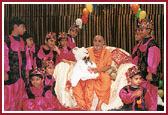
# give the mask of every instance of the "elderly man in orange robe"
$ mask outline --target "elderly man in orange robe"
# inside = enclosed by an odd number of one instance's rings
[[[96,111],[101,111],[101,105],[104,103],[108,104],[109,103],[110,93],[110,89],[111,83],[110,76],[104,72],[107,70],[111,67],[112,60],[111,58],[111,54],[106,48],[104,45],[104,39],[102,36],[98,35],[97,34],[94,38],[93,43],[94,46],[89,48],[88,49],[90,60],[94,62],[96,64],[97,68],[93,68],[92,70],[96,73],[99,73],[99,75],[96,79],[92,79],[84,81],[80,80],[77,85],[77,86],[72,88],[73,90],[73,94],[75,98],[77,103],[77,107],[80,108],[87,110],[89,110],[91,109],[94,93],[95,92],[98,98],[98,103],[96,109]]]

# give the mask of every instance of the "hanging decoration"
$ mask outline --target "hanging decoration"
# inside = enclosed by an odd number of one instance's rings
[[[90,13],[91,13],[93,9],[93,5],[91,4],[86,4],[86,10],[87,8]]]
[[[76,25],[79,25],[79,29],[83,28],[82,27],[82,19],[78,18],[77,20],[76,18]]]
[[[84,16],[82,16],[82,20],[83,24],[87,24],[88,18],[87,18]]]
[[[79,29],[82,29],[82,24],[87,24],[88,20],[89,13],[90,14],[91,14],[94,8],[100,5],[98,4],[85,4],[85,8],[83,10],[83,14],[81,18],[77,18],[76,21],[76,25],[79,25]]]
[[[87,19],[89,14],[90,13],[88,9],[86,8],[84,8],[83,11],[83,17],[84,15]]]
[[[130,4],[131,9],[132,8],[134,15],[135,13],[136,18],[140,20],[145,19],[146,15],[146,11],[141,10],[141,9],[138,4]]]

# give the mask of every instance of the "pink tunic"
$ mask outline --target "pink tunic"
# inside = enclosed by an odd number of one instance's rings
[[[42,96],[44,88],[44,86],[43,86],[40,88],[30,87],[31,90],[35,97],[35,99],[28,99],[27,93],[25,93],[22,99],[22,103],[23,111],[48,111],[61,110],[62,108],[61,104],[59,102],[55,96],[53,96],[51,90],[46,91],[45,95],[43,96]]]
[[[56,56],[56,52],[54,55],[53,51],[54,52],[56,51],[50,50],[48,54],[45,54],[43,50],[43,46],[40,46],[40,48],[38,52],[37,53],[37,57],[35,57],[34,61],[34,65],[35,69],[36,67],[40,68],[42,65],[42,60],[44,57],[49,58],[50,57],[55,63],[55,59],[54,59]],[[38,61],[37,62],[37,60],[38,60]]]
[[[133,57],[135,58],[130,57],[129,60],[129,62],[134,63],[132,64],[138,65],[138,56]],[[133,49],[132,55],[137,51],[138,45],[137,43],[136,47],[135,45]]]
[[[49,86],[53,86],[53,84],[55,80],[53,76],[48,76],[52,78],[48,78],[45,74],[45,85]]]
[[[76,47],[76,43],[74,39],[75,38],[68,37],[68,42],[67,46],[71,48],[72,49]]]
[[[21,98],[23,95],[25,85],[23,79],[21,77],[21,70],[22,58],[20,52],[20,51],[24,51],[24,43],[22,38],[20,38],[20,41],[16,41],[10,34],[9,39],[10,37],[11,48],[13,51],[17,51],[18,52],[19,64],[19,68],[15,68],[18,69],[19,69],[19,75],[20,77],[18,81],[10,85],[5,85],[4,88],[4,110],[7,111],[16,111],[21,109],[19,108],[18,107],[19,103]],[[9,60],[8,56],[9,48],[8,48],[6,43],[4,41],[4,71],[6,72],[10,71]]]
[[[136,101],[135,98],[138,98],[136,97],[131,98],[132,94],[138,90],[133,91],[129,89],[129,86],[127,86],[128,92],[125,90],[124,89],[124,88],[121,89],[119,93],[119,95],[124,104],[128,104],[132,103],[132,110],[136,110],[134,109]],[[151,95],[149,91],[147,89],[144,97],[146,108],[150,111],[154,111],[155,109],[155,107],[153,99],[152,100]],[[142,88],[141,89],[142,91]]]
[[[147,65],[148,63],[147,72],[153,72],[151,73],[156,74],[157,68],[159,64],[161,59],[160,50],[158,47],[154,46],[153,46],[149,48],[148,52]],[[144,44],[142,43],[144,42],[141,42],[139,48],[141,52],[142,52],[146,51],[148,43],[152,40],[154,39],[154,37],[150,39]],[[129,59],[133,64],[138,65],[138,56],[136,56],[136,57]],[[133,50],[133,53],[131,54],[134,54],[138,47],[138,45],[136,45]]]
[[[56,64],[57,64],[63,60],[61,59],[65,59],[71,61],[76,61],[76,60],[73,53],[72,52],[72,48],[70,51],[67,49],[59,48],[60,52],[61,52],[59,56],[58,54],[57,57]]]
[[[31,47],[33,48],[28,48],[27,44],[26,47],[26,57],[27,63],[26,70],[32,70],[34,68],[32,68],[34,64],[33,55],[34,52],[35,54],[35,44]]]

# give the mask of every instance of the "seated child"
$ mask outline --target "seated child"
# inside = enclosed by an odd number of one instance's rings
[[[55,96],[52,95],[51,87],[47,86],[45,86],[43,85],[44,77],[43,72],[38,69],[39,70],[35,69],[37,70],[33,71],[29,77],[30,86],[26,93],[24,95],[21,103],[23,104],[19,106],[24,110],[22,111],[46,111],[61,110],[62,106],[61,105]]]
[[[55,65],[56,60],[56,55],[59,55],[60,53],[59,49],[58,48],[55,44],[56,40],[56,33],[54,32],[51,32],[47,33],[47,34],[45,38],[45,44],[40,46],[35,52],[35,57],[34,66],[38,68],[41,68],[42,66],[42,60],[44,57],[48,57],[46,58],[50,57],[54,62]]]
[[[141,111],[153,111],[154,109],[153,101],[149,92],[146,88],[142,87],[142,76],[140,71],[139,71],[137,66],[132,66],[134,67],[129,68],[127,72],[126,73],[127,79],[129,83],[130,81],[130,85],[128,85],[124,87],[120,90],[119,95],[124,104],[123,108],[120,110]]]
[[[28,34],[29,33],[24,33],[22,37],[25,42],[26,48],[26,63],[27,61],[26,68],[26,78],[28,78],[30,73],[32,72],[34,67],[33,68],[34,60],[34,56],[33,56],[35,52],[35,43],[34,43],[32,35]],[[27,82],[29,81],[28,79]]]
[[[45,74],[44,77],[44,82],[43,82],[45,86],[50,86],[52,91],[53,95],[56,96],[54,91],[55,83],[56,83],[54,78],[53,75],[55,67],[54,63],[49,56],[48,58],[44,57],[42,60],[42,69],[43,69]]]
[[[62,61],[65,62],[72,61],[76,61],[76,60],[73,53],[72,52],[72,48],[68,47],[68,37],[66,33],[64,32],[60,33],[59,32],[58,39],[59,45],[60,55],[57,55],[56,61],[56,65],[57,64]]]

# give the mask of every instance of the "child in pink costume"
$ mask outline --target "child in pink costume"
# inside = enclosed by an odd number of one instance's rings
[[[33,56],[35,52],[35,44],[33,40],[33,38],[30,34],[26,33],[22,36],[25,41],[26,49],[26,55],[28,64],[32,67],[30,68],[26,68],[26,70],[31,71],[29,70],[33,70],[34,66],[33,68],[34,60]]]
[[[51,87],[49,86],[45,86],[43,85],[44,77],[44,71],[43,73],[40,69],[36,69],[36,70],[32,72],[29,78],[30,80],[30,86],[28,91],[27,89],[27,91],[24,95],[21,102],[20,107],[21,107],[23,111],[50,111],[61,110],[62,108],[61,104],[59,102],[56,97],[52,95]]]
[[[62,61],[64,62],[71,61],[76,61],[76,60],[73,53],[72,54],[72,49],[71,48],[67,46],[68,41],[68,37],[66,33],[64,32],[63,32],[59,34],[58,39],[59,45],[60,55],[57,55],[57,57],[56,64],[57,64]]]
[[[136,28],[135,37],[135,41],[138,43],[136,44],[138,45],[134,46],[132,54],[133,55],[135,55],[136,52],[138,47],[141,43],[142,39],[140,35],[140,29],[138,28]],[[132,56],[129,58],[129,62],[131,62],[136,65],[138,65],[138,56],[135,56],[133,59]]]
[[[56,40],[56,34],[54,32],[50,32],[46,35],[45,40],[45,45],[41,45],[39,49],[35,51],[35,61],[34,59],[35,64],[34,66],[38,68],[41,68],[42,66],[42,60],[45,56],[47,58],[49,57],[54,61],[54,65],[56,61],[56,55],[59,55],[60,53],[59,49],[58,48],[55,44]]]
[[[44,81],[44,85],[53,87],[53,84],[55,84],[55,80],[53,76],[54,71],[55,67],[54,62],[49,58],[45,58],[47,57],[43,58],[42,67],[45,72]]]
[[[70,34],[68,38],[68,42],[67,46],[71,48],[72,49],[76,47],[75,37],[78,35],[79,30],[79,26],[75,24],[74,24],[70,27],[69,31],[69,35]]]
[[[155,110],[155,106],[153,102],[155,100],[152,100],[151,95],[148,89],[144,88],[142,85],[142,76],[140,72],[137,67],[138,66],[134,66],[130,68],[129,68],[127,72],[126,71],[126,76],[129,83],[130,81],[130,85],[128,85],[124,87],[120,90],[119,95],[124,104],[124,105],[121,110],[134,111],[151,111]]]
[[[26,30],[25,26],[25,22],[24,22],[16,17],[15,17],[11,20],[10,25],[11,35],[8,36],[10,37],[5,38],[4,43],[4,110],[7,111],[15,111],[20,110],[18,106],[19,106],[20,99],[23,95],[24,90],[25,86],[26,79],[25,77],[26,59],[25,47],[23,39],[20,37],[19,36],[19,35],[23,35]]]

